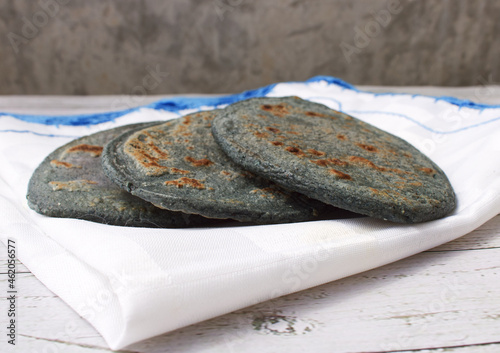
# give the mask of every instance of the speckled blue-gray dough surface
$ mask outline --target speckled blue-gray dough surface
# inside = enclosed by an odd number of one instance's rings
[[[416,223],[441,218],[450,213],[455,207],[455,195],[447,177],[439,167],[407,142],[357,119],[331,109],[323,105],[303,100],[297,97],[278,98],[256,98],[236,103],[226,108],[214,121],[212,131],[216,141],[232,160],[247,170],[273,181],[282,186],[338,207],[377,218],[403,223]]]
[[[184,227],[204,224],[213,222],[202,217],[164,210],[156,207],[150,203],[128,193],[117,186],[105,176],[101,164],[101,153],[105,144],[112,139],[131,129],[145,127],[160,122],[129,125],[97,133],[77,139],[57,149],[48,156],[34,172],[29,182],[27,198],[29,206],[34,210],[44,215],[55,217],[74,218],[115,225],[145,227]]]
[[[103,167],[108,176],[126,190],[160,207],[172,210],[198,214],[212,218],[228,218],[245,222],[253,222],[261,224],[303,221],[317,219],[323,210],[331,210],[330,206],[297,193],[286,191],[269,181],[254,175],[244,170],[230,160],[215,142],[211,133],[212,119],[222,111],[217,110],[192,114],[158,125],[126,133],[107,144],[103,153]]]

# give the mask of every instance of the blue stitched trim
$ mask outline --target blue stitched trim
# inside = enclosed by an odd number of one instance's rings
[[[71,115],[53,116],[0,113],[0,116],[7,115],[26,122],[50,125],[88,126],[102,123],[112,121],[124,115],[138,110],[145,107],[152,109],[169,111],[176,113],[188,109],[197,109],[204,106],[213,107],[230,104],[249,98],[266,96],[272,91],[277,84],[270,85],[236,94],[218,97],[176,97],[159,100],[148,105],[119,111],[89,114]],[[338,78],[329,76],[316,76],[304,82],[311,83],[323,81],[346,89],[361,93],[371,94],[375,96],[379,96],[388,95],[392,96],[405,95],[433,98],[437,101],[444,101],[457,106],[481,110],[493,108],[500,108],[500,105],[491,105],[475,103],[471,101],[445,96],[437,97],[399,93],[373,93],[366,91],[362,91],[350,84]],[[303,82],[286,82],[289,83],[305,83]]]

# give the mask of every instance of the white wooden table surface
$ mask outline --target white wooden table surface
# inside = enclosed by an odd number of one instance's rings
[[[164,352],[316,352],[446,352],[459,353],[500,352],[500,215],[469,234],[449,243],[388,265],[334,282],[282,297],[200,323],[134,345],[121,352],[159,353]],[[7,310],[6,291],[1,290],[0,325],[0,352],[59,352],[94,353],[110,351],[97,331],[35,278],[26,267],[19,262],[17,280],[18,345],[13,349],[6,342]],[[74,98],[46,97],[41,102],[40,97],[0,97],[0,111],[68,113],[80,113],[84,111],[108,110],[110,102],[117,97],[96,97]],[[500,86],[445,89],[435,88],[370,88],[379,91],[395,91],[456,96],[486,103],[500,104]],[[0,243],[0,288],[7,288],[6,248]],[[144,104],[159,97],[148,97],[137,103]]]

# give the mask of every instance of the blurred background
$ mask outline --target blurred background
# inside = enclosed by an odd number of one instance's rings
[[[106,1],[98,0],[5,0],[0,2],[0,94],[33,95],[169,94],[180,93],[233,93],[281,81],[304,80],[316,75],[332,75],[357,85],[424,85],[455,86],[492,84],[500,80],[500,1],[490,0],[262,0],[135,0]]]

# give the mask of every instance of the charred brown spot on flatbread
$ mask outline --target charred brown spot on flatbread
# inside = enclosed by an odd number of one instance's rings
[[[310,162],[322,167],[327,167],[329,163],[326,159],[320,159],[318,160],[310,160]]]
[[[329,158],[328,161],[329,162],[335,165],[340,166],[347,166],[348,164],[348,163],[339,159],[335,158]]]
[[[307,111],[305,114],[308,116],[319,117],[324,117],[325,115],[323,114],[311,111]]]
[[[95,157],[97,157],[101,155],[103,148],[102,146],[93,145],[85,144],[80,144],[67,149],[68,154],[69,153],[73,153],[78,152],[88,153]]]
[[[434,169],[426,167],[423,167],[419,168],[419,170],[427,174],[434,174],[436,173]]]
[[[306,150],[308,151],[307,152],[311,154],[312,155],[321,157],[325,155],[325,152],[315,150],[315,149],[310,148]]]
[[[317,165],[322,167],[326,167],[331,164],[333,165],[340,166],[346,166],[349,164],[348,163],[339,159],[335,158],[327,158],[329,159],[325,159],[311,160],[309,161]]]
[[[250,192],[250,193],[255,194],[257,193],[260,194],[261,197],[269,197],[274,198],[274,196],[271,192],[272,188],[263,188],[261,189],[255,189]]]
[[[329,172],[339,178],[339,179],[350,180],[352,179],[350,175],[337,170],[332,168],[333,169],[329,169]]]
[[[232,181],[239,177],[241,177],[243,176],[239,173],[232,172],[224,170],[223,170],[219,173],[221,177],[228,181]]]
[[[289,146],[285,148],[287,151],[297,156],[301,157],[305,155],[303,151],[299,148],[293,146]]]
[[[72,168],[76,168],[81,169],[82,167],[71,163],[58,160],[55,159],[50,161],[50,164],[55,167]]]
[[[267,138],[269,135],[265,132],[261,132],[257,131],[255,133],[254,131],[254,135],[257,137],[262,138]]]
[[[170,168],[160,163],[168,159],[169,157],[168,153],[157,146],[154,142],[150,141],[148,136],[147,142],[143,141],[136,137],[131,138],[124,146],[124,152],[128,155],[139,165],[140,165],[147,175],[154,176],[163,175],[169,171]]]
[[[376,165],[371,161],[363,157],[355,156],[350,156],[349,159],[350,162],[366,166],[367,167],[372,168],[378,170],[384,170],[384,169],[379,167]]]
[[[152,142],[148,142],[147,145],[158,157],[156,158],[160,159],[164,159],[162,160],[168,159],[169,156],[168,153],[162,150]]]
[[[268,127],[270,126],[266,127],[267,130],[272,132],[275,133],[280,133],[280,130],[274,127]]]
[[[213,162],[208,159],[205,158],[201,159],[196,159],[190,156],[186,156],[188,157],[185,157],[185,160],[190,163],[194,166],[198,167],[203,166],[209,166],[214,164]]]
[[[171,174],[190,174],[190,171],[185,170],[173,167],[171,167],[170,170]]]
[[[265,111],[269,112],[274,115],[279,117],[283,117],[291,112],[289,110],[284,104],[280,104],[272,105],[266,104],[261,106],[261,109]]]
[[[85,191],[89,189],[90,189],[90,185],[94,185],[99,183],[96,182],[91,180],[87,180],[83,179],[83,180],[58,181],[52,181],[48,183],[52,186],[53,191],[65,190],[70,191]]]
[[[373,162],[365,158],[357,156],[350,156],[349,159],[352,162],[356,164],[363,165],[381,172],[392,172],[396,174],[404,174],[409,175],[413,174],[413,173],[396,168],[383,167],[375,165]]]
[[[180,178],[175,180],[165,181],[165,185],[173,185],[179,187],[177,188],[182,188],[186,186],[202,190],[203,189],[205,189],[205,185],[198,180],[193,178],[183,177]]]
[[[360,143],[356,143],[357,146],[360,147],[365,150],[371,152],[378,152],[378,149],[374,146]]]

